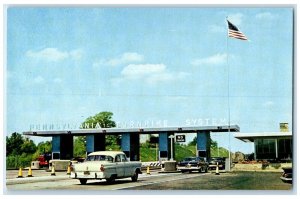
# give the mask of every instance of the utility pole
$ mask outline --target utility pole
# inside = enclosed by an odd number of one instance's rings
[[[176,137],[174,135],[170,135],[169,137],[171,140],[171,156],[170,160],[173,161],[173,139]]]

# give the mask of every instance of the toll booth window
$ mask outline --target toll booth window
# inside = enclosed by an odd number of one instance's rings
[[[58,153],[53,153],[53,159],[60,159],[60,154]]]
[[[166,151],[160,151],[160,157],[163,158],[167,158],[168,156],[168,152]]]
[[[198,151],[198,156],[201,157],[206,157],[207,154],[206,151]]]

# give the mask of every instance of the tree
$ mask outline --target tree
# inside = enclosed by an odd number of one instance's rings
[[[6,150],[7,148],[6,155],[6,167],[8,168],[12,168],[25,167],[30,166],[31,162],[34,158],[34,153],[36,152],[37,148],[37,147],[32,140],[28,139],[24,139],[22,135],[18,133],[14,132],[10,137],[6,137]]]
[[[7,156],[11,154],[14,155],[21,155],[22,153],[22,152],[21,148],[24,142],[24,139],[20,133],[15,132],[10,136],[12,137],[7,137],[6,135],[6,154]]]
[[[116,127],[116,123],[112,120],[113,114],[112,112],[108,112],[104,111],[106,112],[101,112],[89,117],[82,123],[81,128],[85,129],[86,128],[100,128],[98,127],[105,128],[109,128]],[[118,150],[119,148],[120,139],[119,136],[115,135],[107,135],[105,141],[106,139],[106,146],[114,150]],[[85,146],[86,141],[86,137],[79,137],[75,140],[74,144],[75,148],[74,152],[74,156],[82,154],[83,147],[81,146]],[[81,151],[77,150],[77,148],[81,148]],[[85,147],[84,149],[84,154],[85,152]]]
[[[37,148],[37,147],[33,141],[28,139],[26,139],[22,145],[21,147],[21,151],[24,153],[28,154],[32,154],[36,152]]]
[[[190,146],[195,146],[197,143],[197,137],[194,137],[192,141],[187,144]]]
[[[74,157],[85,157],[86,149],[85,137],[83,136],[78,136],[80,137],[75,137],[74,142]]]
[[[211,139],[211,148],[217,148],[218,146],[218,145],[217,141],[215,141]]]
[[[51,141],[45,141],[47,142],[42,142],[38,143],[37,147],[37,151],[39,154],[50,153],[52,150],[52,145]]]
[[[44,141],[46,142],[42,142],[38,143],[37,148],[33,156],[33,159],[36,160],[40,155],[44,154],[48,154],[52,152],[52,145],[51,141]]]
[[[218,146],[217,141],[212,140],[209,136],[210,142],[211,149],[212,148],[217,148],[217,144]],[[197,137],[193,137],[195,138],[190,142],[187,144],[190,146],[195,146],[197,143]]]
[[[93,116],[89,117],[83,122],[82,127],[85,128],[87,127],[92,128],[96,128],[98,124],[102,128],[109,128],[116,127],[116,123],[113,121],[112,120],[113,113],[111,112],[101,112]],[[87,125],[88,124],[90,125]]]

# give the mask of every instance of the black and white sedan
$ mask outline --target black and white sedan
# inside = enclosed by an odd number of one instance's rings
[[[177,170],[181,171],[182,173],[186,172],[190,172],[191,173],[193,171],[203,172],[207,172],[209,167],[208,162],[202,157],[188,157],[181,161],[179,162],[177,166]]]

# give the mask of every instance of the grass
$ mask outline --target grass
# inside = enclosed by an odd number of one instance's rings
[[[158,147],[158,145],[146,143],[142,143],[140,147],[140,155],[141,161],[145,162],[152,161],[158,161],[158,154],[157,154],[159,150]],[[175,158],[173,158],[177,161],[180,161],[184,159],[186,157],[192,156],[196,156],[196,146],[194,145],[185,145],[175,144]],[[219,150],[215,147],[216,148],[211,148],[211,157],[228,157],[228,150],[224,148],[220,147]]]

